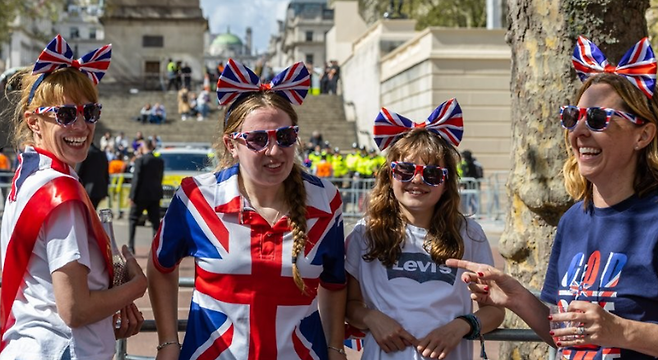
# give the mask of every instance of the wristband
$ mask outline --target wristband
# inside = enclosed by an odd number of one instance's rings
[[[331,346],[327,346],[328,351],[329,350],[332,350],[337,352],[341,354],[346,356],[347,355],[345,350],[341,348]]]
[[[464,336],[465,339],[472,340],[479,339],[481,334],[481,325],[479,319],[473,314],[464,314],[466,315],[457,316],[456,318],[465,320],[469,324],[471,328],[470,332]]]
[[[171,345],[177,345],[179,348],[180,350],[181,346],[181,345],[178,340],[173,340],[175,341],[167,341],[160,344],[156,347],[157,351],[159,351],[165,347]]]

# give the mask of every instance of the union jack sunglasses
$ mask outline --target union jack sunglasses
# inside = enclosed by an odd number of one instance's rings
[[[268,147],[270,137],[275,137],[277,145],[285,148],[293,146],[297,140],[299,128],[298,126],[287,126],[276,129],[266,130],[258,130],[246,132],[235,132],[231,135],[233,139],[240,139],[244,140],[247,147],[251,150],[257,152],[262,151]]]
[[[58,124],[65,127],[74,123],[79,113],[83,115],[85,122],[92,124],[96,123],[100,118],[102,106],[100,103],[89,103],[82,105],[64,105],[45,107],[40,107],[33,111],[33,114],[44,114],[50,112],[55,112],[55,119]]]
[[[561,124],[565,129],[572,130],[576,126],[578,121],[585,117],[587,127],[592,131],[602,132],[608,127],[611,117],[614,115],[624,118],[638,125],[642,125],[645,121],[633,114],[609,108],[599,107],[582,108],[575,106],[562,106],[560,109],[560,114]]]
[[[403,182],[411,182],[415,176],[420,173],[424,183],[430,186],[438,186],[444,182],[448,174],[448,169],[433,165],[419,165],[409,162],[402,162],[394,161],[390,164],[393,176],[397,180]]]

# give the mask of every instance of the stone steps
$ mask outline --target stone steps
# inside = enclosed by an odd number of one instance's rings
[[[97,127],[96,134],[97,141],[105,131],[111,131],[114,137],[119,131],[123,131],[129,139],[133,138],[137,131],[141,131],[146,137],[156,133],[165,142],[195,142],[212,143],[216,141],[221,129],[220,119],[223,119],[224,111],[214,106],[208,118],[204,121],[197,121],[193,118],[183,122],[177,112],[176,92],[144,91],[134,94],[121,91],[105,91],[101,90],[101,101],[103,105],[102,118]],[[326,141],[344,150],[350,149],[352,144],[356,139],[354,123],[346,121],[341,96],[321,95],[319,96],[308,96],[303,105],[295,107],[299,117],[300,133],[300,138],[304,143],[310,139],[312,131],[318,130]],[[153,104],[157,102],[162,103],[167,111],[167,122],[161,125],[153,124],[142,124],[134,120],[138,115],[142,106],[147,103]]]

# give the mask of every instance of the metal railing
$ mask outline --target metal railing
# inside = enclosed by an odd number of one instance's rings
[[[508,329],[500,328],[483,335],[486,341],[502,341],[525,342],[544,342],[533,330],[527,329]],[[151,360],[155,359],[154,357],[140,356],[127,354],[127,343],[128,339],[121,339],[116,341],[116,351],[115,360]],[[142,324],[141,332],[156,332],[157,330],[154,320],[148,319]],[[194,279],[190,277],[181,277],[179,280],[179,287],[194,288]],[[178,331],[182,332],[186,331],[187,324],[187,320],[178,320]],[[554,359],[554,349],[549,348],[549,359]],[[538,291],[533,291],[534,296],[539,296]]]

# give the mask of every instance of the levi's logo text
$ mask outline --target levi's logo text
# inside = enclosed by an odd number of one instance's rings
[[[456,277],[457,269],[451,268],[444,265],[440,265],[435,263],[428,254],[422,253],[402,253],[396,263],[391,267],[387,269],[387,275],[389,280],[400,277],[414,280],[420,283],[433,280],[442,281],[453,285]]]
[[[587,259],[585,254],[581,252],[574,255],[569,264],[566,273],[562,275],[560,283],[559,300],[563,308],[567,308],[570,301],[575,300],[589,301],[600,306],[609,312],[614,312],[617,295],[616,288],[619,282],[623,269],[627,262],[627,254],[610,252],[605,258],[598,250],[591,253]],[[563,351],[563,357],[570,359],[600,359],[605,360],[621,358],[620,349],[616,348],[602,348],[590,345],[588,346],[568,348]]]

